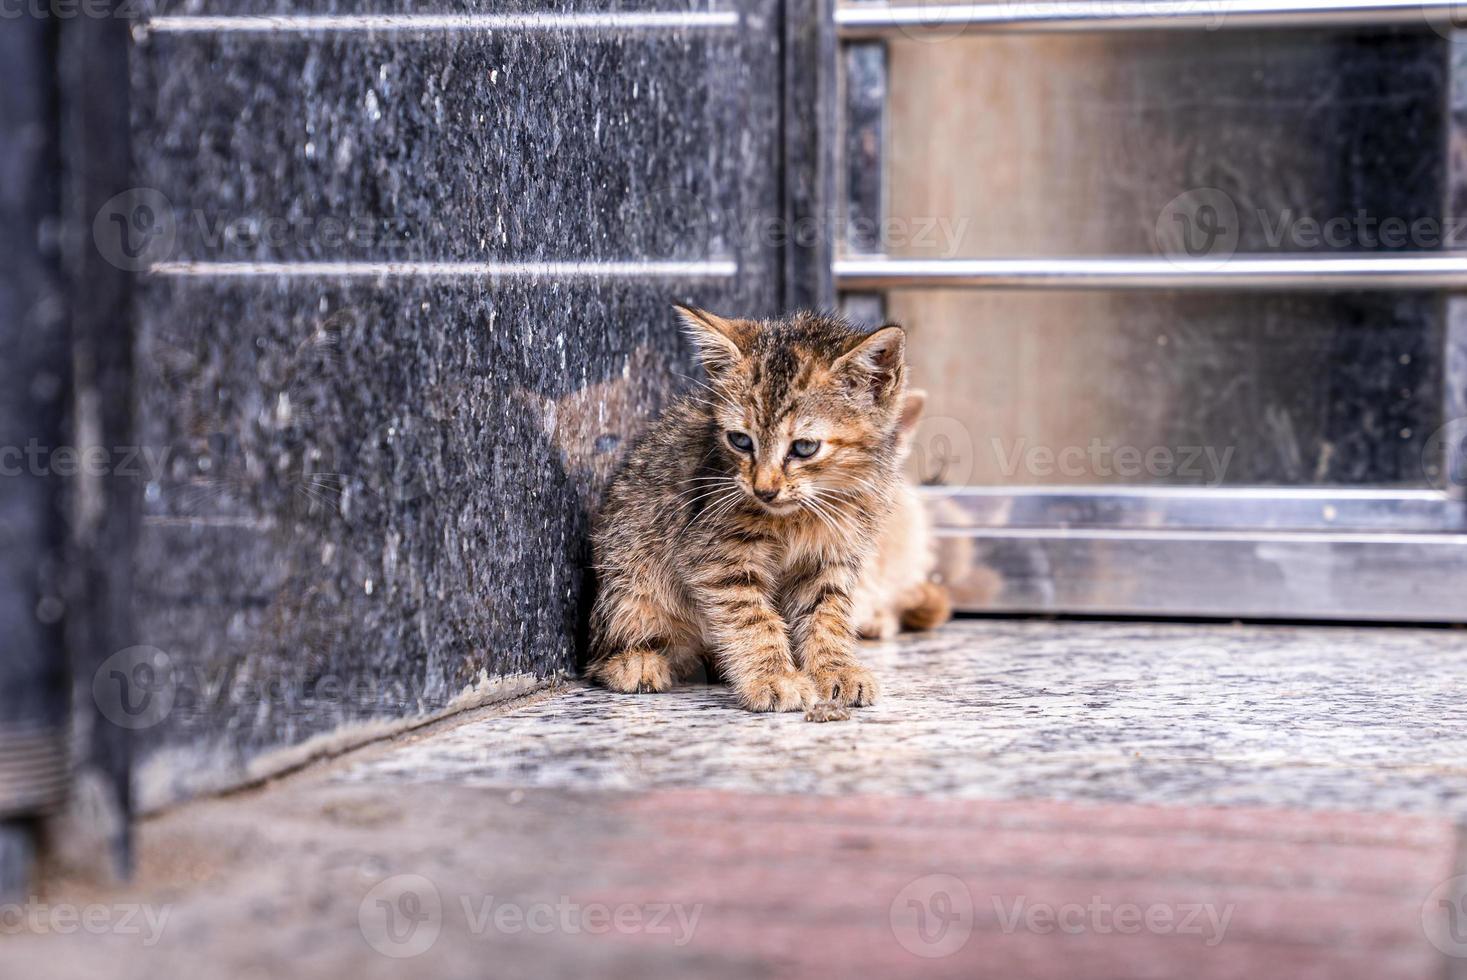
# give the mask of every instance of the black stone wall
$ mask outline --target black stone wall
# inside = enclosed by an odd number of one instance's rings
[[[763,316],[781,306],[785,243],[771,219],[782,215],[781,24],[772,0],[731,5],[739,25],[595,29],[561,25],[409,34],[215,31],[140,34],[132,56],[137,197],[160,215],[145,259],[163,265],[139,284],[135,357],[143,516],[133,566],[135,642],[116,662],[156,698],[129,719],[139,740],[138,777],[145,806],[270,770],[298,757],[281,751],[317,737],[342,741],[391,723],[509,692],[574,669],[584,599],[587,515],[627,440],[693,370],[669,307],[674,300]],[[560,3],[542,13],[607,11],[606,4]],[[294,17],[307,8],[271,3],[259,9]],[[710,11],[673,2],[656,9]]]

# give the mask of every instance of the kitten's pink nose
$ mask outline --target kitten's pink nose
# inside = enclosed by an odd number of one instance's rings
[[[770,503],[780,496],[783,486],[783,481],[780,469],[777,465],[771,465],[766,462],[762,462],[754,468],[750,481],[750,487],[755,496],[764,503]]]

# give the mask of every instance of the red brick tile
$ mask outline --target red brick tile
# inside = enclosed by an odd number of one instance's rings
[[[582,900],[702,905],[694,948],[752,954],[781,976],[1147,977],[1172,978],[1439,977],[1443,959],[1421,932],[1421,904],[1436,884],[1454,872],[1455,832],[1445,821],[1396,815],[1239,809],[902,799],[767,796],[676,790],[627,798],[616,809],[629,819],[625,833],[607,841],[601,883]],[[899,899],[930,894],[930,875],[953,875],[962,886],[938,882],[959,904],[949,927],[967,936],[946,955],[929,959],[904,948],[901,935],[924,952],[948,951],[917,940],[914,909],[903,910]],[[1068,908],[1070,933],[1012,918],[1020,896],[1026,907]],[[1105,909],[1124,904],[1174,917],[1131,935]],[[1199,912],[1185,935],[1176,928],[1197,905],[1230,912],[1225,931]]]

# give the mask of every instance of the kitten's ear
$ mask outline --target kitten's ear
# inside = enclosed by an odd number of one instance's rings
[[[927,391],[920,389],[909,389],[906,394],[899,422],[899,430],[904,434],[909,434],[914,431],[924,409],[927,398]]]
[[[702,309],[674,304],[684,324],[685,331],[696,347],[705,369],[712,373],[716,373],[740,361],[744,356],[743,344],[747,343],[749,330],[745,324],[723,318]]]
[[[853,348],[836,360],[832,367],[836,374],[845,374],[850,380],[862,382],[879,406],[888,406],[903,387],[905,380],[904,350],[905,346],[905,334],[901,327],[890,324],[879,328],[863,338]]]

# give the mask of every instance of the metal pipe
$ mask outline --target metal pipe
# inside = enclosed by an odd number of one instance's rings
[[[1189,29],[1193,30],[1404,25],[1452,28],[1454,0],[999,0],[980,2],[896,6],[874,3],[838,7],[834,15],[837,32],[843,39],[872,39],[898,34],[951,36],[962,33]]]
[[[1035,259],[898,259],[883,257],[853,257],[836,260],[834,272],[840,290],[938,289],[1032,289],[1296,291],[1305,290],[1467,290],[1467,252],[1446,253],[1336,254],[1316,256],[1282,255],[1239,255],[1226,259],[1176,259],[1160,256],[1066,257]]]

